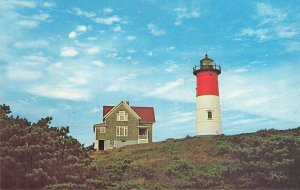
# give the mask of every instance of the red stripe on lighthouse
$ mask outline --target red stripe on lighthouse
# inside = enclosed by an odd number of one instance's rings
[[[218,83],[218,75],[216,72],[212,71],[203,71],[197,73],[197,95],[195,96],[208,95],[214,95],[219,96]]]

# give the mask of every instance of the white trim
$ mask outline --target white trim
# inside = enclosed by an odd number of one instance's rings
[[[147,128],[139,128],[138,131],[138,144],[147,143],[149,142],[149,129]],[[140,132],[139,130],[141,129],[145,129],[146,131],[146,135],[140,135],[139,131]],[[140,136],[146,136],[146,138],[140,138]]]
[[[128,135],[128,126],[116,126],[116,136],[119,137],[127,137]],[[123,134],[122,136],[121,130],[123,127]]]
[[[125,106],[128,110],[129,111],[138,119],[141,119],[138,115],[128,104],[123,101],[121,101],[118,105],[112,108],[103,118],[103,119],[106,118],[116,110],[121,104],[125,105]]]
[[[127,113],[124,111],[119,111],[116,116],[117,116],[116,120],[119,121],[128,121],[128,113]]]

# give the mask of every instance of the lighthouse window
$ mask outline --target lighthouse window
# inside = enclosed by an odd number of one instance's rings
[[[212,119],[212,111],[207,111],[207,119]]]

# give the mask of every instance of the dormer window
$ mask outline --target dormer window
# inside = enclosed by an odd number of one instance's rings
[[[117,114],[117,121],[128,121],[128,113],[127,113],[124,111],[119,111]]]
[[[207,113],[207,118],[208,120],[212,120],[213,119],[212,114],[213,116],[213,112],[210,110],[208,110]]]

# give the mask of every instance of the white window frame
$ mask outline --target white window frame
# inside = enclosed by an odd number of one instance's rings
[[[106,128],[104,127],[100,127],[100,131],[99,129],[100,133],[105,133],[106,132]]]
[[[119,111],[117,114],[117,121],[128,121],[128,113],[127,113],[124,111]]]
[[[128,136],[128,126],[116,126],[116,136]]]

